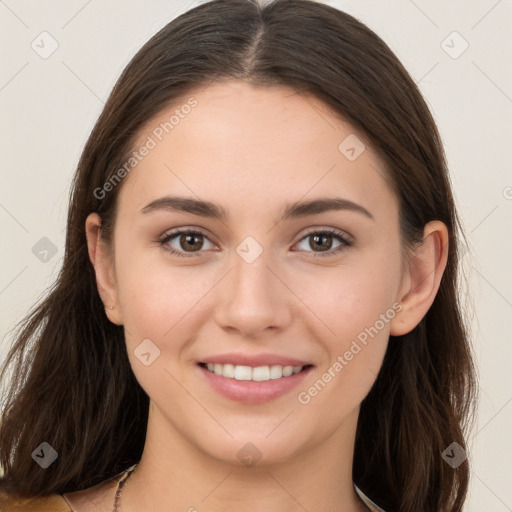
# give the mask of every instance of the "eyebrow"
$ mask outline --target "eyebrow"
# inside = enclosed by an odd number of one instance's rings
[[[228,212],[221,206],[211,202],[186,197],[176,196],[166,196],[153,201],[141,209],[141,213],[145,214],[161,210],[166,210],[189,213],[205,217],[215,218],[221,221],[226,221],[229,217]],[[298,218],[321,213],[333,210],[344,210],[358,212],[371,219],[374,220],[374,216],[364,207],[349,200],[341,198],[319,198],[313,200],[302,202],[299,201],[286,205],[279,222],[294,218]]]

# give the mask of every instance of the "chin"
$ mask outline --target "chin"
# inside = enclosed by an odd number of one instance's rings
[[[276,422],[270,429],[263,431],[248,430],[235,432],[231,431],[235,439],[226,439],[214,441],[207,446],[202,447],[204,452],[211,457],[227,464],[242,467],[264,467],[282,463],[296,456],[304,446],[301,439],[297,439],[284,432],[278,433],[279,427],[273,432],[276,426]]]

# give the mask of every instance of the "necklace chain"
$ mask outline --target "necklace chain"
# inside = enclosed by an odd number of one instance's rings
[[[127,470],[126,470],[124,474],[119,481],[118,484],[114,500],[113,512],[120,512],[120,498],[125,484],[130,475],[133,473],[137,465],[136,463]]]

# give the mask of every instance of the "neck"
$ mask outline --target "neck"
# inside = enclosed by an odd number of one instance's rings
[[[298,510],[329,510],[337,512],[368,512],[355,491],[352,479],[353,448],[358,414],[358,409],[321,444],[311,444],[300,452],[280,462],[276,461],[268,464],[257,463],[251,466],[215,459],[199,449],[162,419],[158,410],[151,406],[144,452],[135,472],[131,475],[122,494],[121,512],[134,512],[138,510],[167,510],[171,505],[173,509],[194,512],[201,510],[212,512],[252,509],[257,502],[259,510],[272,510],[278,512],[290,512]]]

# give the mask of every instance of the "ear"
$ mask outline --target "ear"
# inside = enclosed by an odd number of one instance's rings
[[[95,272],[98,291],[105,306],[105,312],[109,320],[116,325],[122,325],[122,317],[119,305],[115,277],[113,258],[105,246],[101,238],[101,217],[96,213],[91,213],[86,220],[86,234],[89,257],[94,268]]]
[[[415,328],[426,314],[433,302],[440,286],[441,279],[447,264],[449,239],[448,231],[446,225],[440,221],[432,221],[425,226],[422,242],[411,251],[407,267],[402,282],[398,297],[402,308],[392,320],[390,334],[394,336],[407,334]]]

